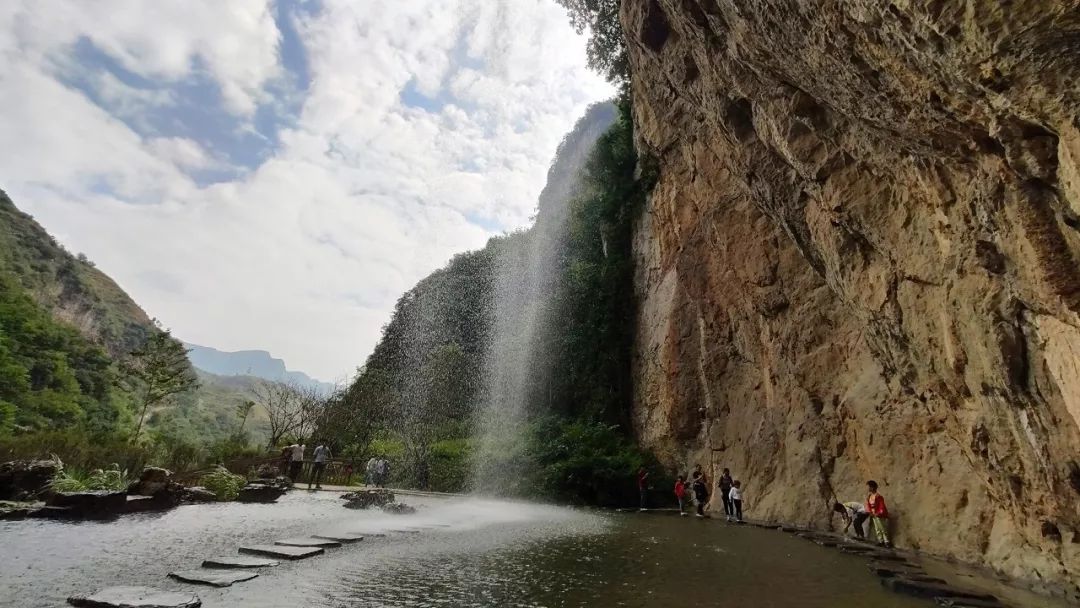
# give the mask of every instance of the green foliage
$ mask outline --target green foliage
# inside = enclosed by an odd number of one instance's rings
[[[141,471],[144,465],[151,462],[152,456],[146,446],[132,445],[128,436],[123,434],[95,432],[77,427],[69,429],[46,431],[4,437],[0,437],[0,461],[24,459],[48,459],[55,455],[71,470],[90,470],[116,463],[122,470]]]
[[[223,467],[218,466],[214,471],[203,476],[200,481],[201,485],[214,493],[219,501],[230,501],[236,499],[240,491],[244,486],[247,480],[242,476],[233,474]]]
[[[127,376],[134,381],[133,389],[140,394],[141,407],[133,439],[137,441],[141,432],[146,414],[150,407],[161,404],[174,395],[194,391],[198,386],[198,380],[192,367],[187,358],[187,351],[180,342],[172,338],[168,330],[161,330],[151,334],[143,345],[133,352],[130,359],[124,362],[123,368]]]
[[[580,35],[588,31],[590,35],[587,45],[587,55],[589,67],[604,75],[611,83],[624,86],[629,82],[630,68],[628,54],[619,16],[620,0],[555,0],[567,10],[571,23]]]
[[[646,462],[647,456],[638,449],[616,425],[580,420],[567,421],[551,418],[536,423],[531,427],[527,442],[529,460],[532,466],[529,488],[535,496],[559,499],[575,503],[610,505],[625,503],[628,494],[633,492],[635,471]]]
[[[113,491],[122,491],[127,489],[133,480],[128,474],[128,470],[122,470],[118,464],[114,464],[110,467],[105,469],[95,469],[88,474],[76,469],[65,466],[54,478],[50,484],[50,488],[57,492],[77,492],[102,490]]]

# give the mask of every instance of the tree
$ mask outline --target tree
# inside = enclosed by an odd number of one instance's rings
[[[282,382],[261,381],[254,384],[250,390],[255,403],[264,409],[267,415],[270,428],[270,434],[268,442],[268,450],[276,447],[284,436],[295,431],[299,422],[300,412],[300,393],[294,385]]]
[[[572,25],[580,35],[589,30],[590,36],[587,45],[587,55],[589,67],[604,75],[608,80],[617,85],[625,87],[629,80],[630,68],[627,50],[619,16],[620,0],[555,0],[567,10]]]
[[[455,343],[448,343],[435,351],[426,363],[418,376],[410,384],[407,392],[400,404],[400,412],[397,418],[397,431],[404,444],[407,458],[413,468],[416,483],[422,490],[429,487],[430,460],[434,443],[451,434],[452,423],[466,410],[463,398],[467,390],[466,360],[460,347]]]
[[[150,407],[164,403],[174,395],[194,390],[198,387],[198,380],[187,357],[187,351],[180,342],[174,339],[168,330],[160,330],[150,335],[144,345],[132,353],[131,359],[123,365],[130,379],[137,381],[137,391],[142,393],[140,412],[132,443],[137,443],[147,412]]]
[[[236,413],[240,420],[240,424],[235,434],[241,434],[247,419],[255,404],[252,400],[245,400],[236,406]]]

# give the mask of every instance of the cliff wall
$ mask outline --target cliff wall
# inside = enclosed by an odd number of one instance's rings
[[[1010,575],[1074,586],[1080,571],[1080,298],[1080,10],[1076,1],[904,0],[624,0],[621,15],[632,67],[631,91],[641,149],[658,157],[661,178],[636,229],[637,287],[640,298],[635,363],[634,422],[639,439],[672,465],[729,466],[744,483],[749,516],[828,526],[831,501],[861,499],[866,478],[879,480],[894,516],[895,540],[902,545],[992,566]]]

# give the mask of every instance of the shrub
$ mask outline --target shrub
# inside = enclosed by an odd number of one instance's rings
[[[205,475],[201,478],[201,485],[214,493],[219,501],[228,501],[235,500],[246,483],[245,477],[231,473],[223,467],[219,466],[213,471]]]
[[[122,470],[115,464],[107,469],[95,469],[88,474],[77,469],[67,468],[62,469],[54,478],[50,484],[51,489],[57,492],[79,492],[100,490],[115,491],[125,491],[132,481],[126,470]]]

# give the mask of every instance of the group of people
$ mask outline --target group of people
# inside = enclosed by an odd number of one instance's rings
[[[689,485],[685,475],[679,475],[675,483],[674,492],[679,508],[680,515],[684,516],[688,515],[686,508],[692,501],[696,504],[696,517],[707,517],[705,511],[711,500],[710,483],[700,464],[695,466]],[[743,523],[743,491],[741,482],[732,478],[729,468],[725,468],[717,484],[727,521],[735,523]],[[640,500],[640,509],[644,511],[647,507],[648,482],[649,472],[642,466],[638,471],[637,478]]]
[[[876,481],[871,480],[867,482],[867,496],[864,501],[836,502],[833,507],[834,511],[840,513],[845,522],[844,533],[852,526],[858,539],[866,539],[862,524],[868,519],[879,546],[886,547],[892,547],[888,533],[888,523],[889,515],[885,500],[878,490],[878,485]]]
[[[366,466],[366,484],[378,487],[385,487],[390,474],[390,464],[388,460],[385,456],[379,455],[369,459]]]
[[[305,459],[306,445],[295,443],[283,448],[282,458],[287,464],[288,476],[294,484],[300,476]],[[313,482],[316,489],[321,489],[321,480],[326,468],[327,464],[332,457],[329,447],[320,442],[312,452],[313,462],[312,472],[308,479],[308,489],[312,488]]]

